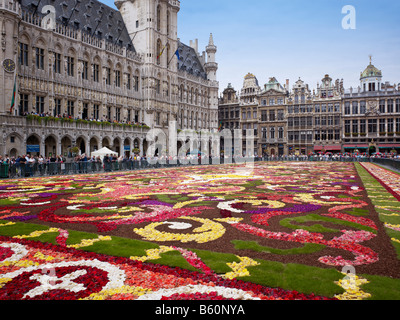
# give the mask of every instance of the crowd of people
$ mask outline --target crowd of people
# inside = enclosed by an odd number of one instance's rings
[[[169,166],[197,164],[214,164],[238,161],[238,157],[234,155],[230,161],[229,156],[225,155],[218,157],[214,157],[197,154],[188,154],[184,156],[177,156],[171,157],[162,155],[153,157],[141,156],[134,154],[129,156],[125,155],[118,156],[114,154],[109,154],[102,157],[88,156],[84,154],[69,158],[59,155],[52,155],[47,157],[40,155],[32,155],[28,154],[16,157],[4,156],[0,156],[0,178],[33,176],[37,174],[42,175],[51,175],[73,173],[109,172],[119,170],[130,170],[151,167]],[[250,157],[251,160],[258,161],[369,161],[374,158],[389,159],[400,161],[400,155],[393,153],[375,153],[371,155],[358,153],[339,153],[335,154],[329,153],[315,153],[307,155],[284,155],[280,156],[264,154],[262,157]]]

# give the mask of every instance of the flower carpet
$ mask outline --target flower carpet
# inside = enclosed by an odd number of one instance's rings
[[[387,171],[375,173],[381,168],[371,164],[333,163],[285,163],[274,162],[249,165],[200,166],[95,175],[64,176],[0,181],[0,299],[61,299],[194,300],[210,299],[261,300],[357,299],[400,298],[399,221],[398,180]],[[390,201],[388,206],[376,201],[377,197]]]

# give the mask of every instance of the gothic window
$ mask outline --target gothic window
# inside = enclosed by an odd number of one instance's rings
[[[120,86],[121,88],[121,71],[119,70],[115,70],[115,86],[119,88]]]
[[[41,70],[44,70],[44,64],[45,52],[43,48],[36,48],[36,67]]]
[[[157,27],[157,31],[161,31],[161,7],[159,4],[157,7],[157,15],[156,19]]]
[[[129,73],[127,73],[127,82],[126,86],[129,91],[131,88],[131,74]]]
[[[135,83],[134,84],[134,89],[137,93],[139,90],[139,84],[140,74],[138,70],[137,69],[133,78]]]
[[[61,74],[61,54],[59,53],[54,53],[54,64],[53,68],[55,73]]]
[[[74,72],[75,60],[73,57],[68,56],[67,59],[67,72],[68,76],[74,76]]]
[[[121,120],[121,108],[117,107],[119,108],[116,108],[116,121],[120,122]]]
[[[167,11],[167,35],[170,35],[170,13],[171,12]]]
[[[96,104],[93,107],[93,115],[94,119],[98,119],[100,118],[99,115],[100,106]]]
[[[27,113],[29,112],[28,107],[29,109],[29,95],[25,94],[20,94],[20,114],[21,116],[25,114],[23,113]]]
[[[44,107],[45,103],[44,99],[46,99],[42,96],[36,96],[36,112],[40,114],[44,113]]]
[[[19,55],[19,59],[20,65],[24,66],[28,66],[28,62],[29,50],[28,44],[22,43],[19,44],[20,48]]]
[[[68,100],[67,105],[67,112],[68,116],[74,118],[74,101]]]
[[[54,99],[55,107],[53,112],[55,117],[56,117],[62,114],[61,107],[61,99]]]
[[[89,69],[89,65],[88,61],[83,61],[82,77],[83,80],[88,80]]]
[[[93,81],[98,83],[99,82],[100,74],[100,65],[95,63],[95,64],[92,65],[93,69]]]
[[[111,69],[110,67],[106,67],[106,85],[111,85]]]

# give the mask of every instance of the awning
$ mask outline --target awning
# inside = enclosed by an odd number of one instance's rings
[[[400,144],[382,144],[377,147],[382,148],[384,148],[382,149],[389,148],[393,149],[400,148]]]
[[[332,146],[326,145],[328,146],[314,146],[314,151],[323,151],[321,150],[330,151],[341,151],[341,146],[335,145],[330,145]]]

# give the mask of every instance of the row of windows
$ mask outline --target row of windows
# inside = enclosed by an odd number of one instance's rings
[[[279,139],[284,139],[284,128],[282,127],[274,128],[276,127],[272,127],[270,128],[262,128],[261,131],[261,137],[264,139],[276,139],[276,137]]]
[[[345,135],[356,134],[367,134],[367,126],[368,128],[368,133],[378,133],[378,129],[381,134],[400,132],[400,117],[395,119],[378,119],[369,119],[368,121],[364,119],[358,120],[345,120]]]
[[[284,105],[284,100],[283,98],[279,98],[275,99],[272,98],[268,100],[269,104],[268,104],[269,106],[280,105]],[[261,105],[263,106],[267,106],[267,101],[266,99],[262,99],[261,101]]]
[[[88,61],[83,61],[82,68],[80,76],[82,80],[90,80],[94,82],[99,83],[101,79],[101,67],[99,63],[93,63],[90,65]],[[105,85],[114,85],[119,88],[123,87],[122,72],[120,69],[111,70],[113,69],[109,65],[105,69]],[[65,56],[66,67],[66,75],[74,78],[77,74],[77,62],[75,57],[71,56]],[[40,70],[45,70],[45,50],[42,48],[34,48],[35,52],[35,67]],[[20,65],[25,66],[29,66],[29,49],[28,45],[24,43],[20,43],[19,58]],[[53,54],[53,72],[57,74],[63,74],[63,61],[61,53],[54,52],[48,54]],[[130,90],[139,91],[139,77],[137,74],[133,75],[126,73],[126,89]]]
[[[192,87],[192,88],[185,90],[184,86],[182,84],[179,88],[178,97],[179,95],[179,101],[182,102],[190,103],[191,104],[204,106],[208,105],[208,94],[206,90],[201,90],[199,93],[199,90]],[[186,95],[185,97],[185,93],[186,91]]]
[[[310,116],[308,117],[289,117],[288,120],[288,127],[304,127],[308,126],[309,127],[314,125],[317,126],[339,126],[340,124],[340,117],[338,116],[328,116],[314,117]]]
[[[122,121],[139,123],[139,110],[127,109],[127,115],[126,119],[122,119],[122,107],[117,107],[107,106],[107,113],[102,115],[100,111],[100,104],[90,104],[86,102],[83,103],[82,113],[78,114],[76,106],[76,101],[72,100],[67,100],[64,109],[63,106],[63,100],[59,98],[54,98],[53,103],[54,107],[53,110],[46,110],[45,96],[36,96],[35,105],[35,110],[29,109],[29,94],[20,94],[19,115],[23,115],[28,114],[34,111],[38,114],[47,114],[56,117],[70,117],[75,119],[94,120],[104,120],[121,122]]]
[[[379,113],[400,113],[400,99],[389,99],[385,100],[380,100],[379,103]],[[361,100],[360,104],[357,100],[352,102],[346,102],[345,105],[345,115],[356,114],[354,115],[361,114],[365,114],[366,112],[366,102]]]
[[[325,104],[305,105],[300,105],[288,106],[288,113],[290,114],[295,113],[314,113],[312,112],[319,113],[340,113],[341,111],[340,107],[340,103],[334,103],[336,104],[330,103],[332,104]]]
[[[330,129],[332,130],[319,130],[315,131],[315,141],[325,141],[340,140],[341,136],[340,130],[334,130]]]

